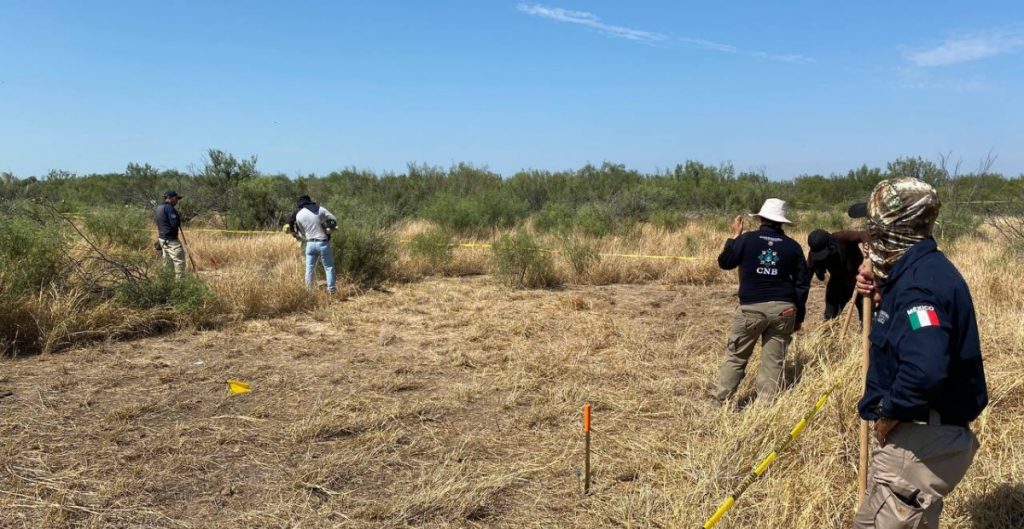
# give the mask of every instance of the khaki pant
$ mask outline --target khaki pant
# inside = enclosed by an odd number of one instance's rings
[[[977,439],[968,428],[956,426],[943,426],[912,423],[900,423],[889,434],[886,446],[875,449],[872,454],[867,495],[854,519],[854,529],[916,529],[921,528],[938,529],[944,499],[963,478],[979,446]]]
[[[164,260],[165,266],[173,266],[177,278],[181,279],[186,276],[185,255],[184,249],[180,241],[176,240],[159,239]]]
[[[758,397],[769,400],[775,397],[781,388],[786,350],[793,334],[796,320],[795,305],[789,302],[767,302],[739,306],[733,316],[725,360],[721,367],[717,386],[712,395],[720,403],[733,396],[744,376],[746,366],[758,340],[762,342],[762,353],[761,364],[755,384]]]

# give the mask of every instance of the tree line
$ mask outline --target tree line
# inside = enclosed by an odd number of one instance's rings
[[[641,221],[674,227],[699,214],[753,210],[768,196],[786,199],[795,210],[827,214],[825,225],[840,222],[846,204],[864,199],[881,179],[912,175],[936,186],[944,198],[947,223],[976,223],[978,214],[1019,208],[1024,202],[1024,176],[1008,177],[988,170],[987,164],[973,173],[948,169],[944,159],[938,163],[917,157],[898,158],[882,168],[858,167],[842,175],[802,175],[787,181],[770,180],[763,172],[737,172],[731,164],[711,165],[691,160],[658,173],[644,173],[620,164],[585,165],[581,169],[561,171],[528,170],[504,177],[485,168],[461,162],[448,168],[410,164],[404,172],[380,174],[354,169],[297,177],[259,172],[256,157],[242,158],[211,148],[200,167],[187,171],[157,169],[148,164],[130,163],[123,172],[81,175],[57,169],[44,176],[18,177],[9,173],[0,174],[0,199],[9,207],[22,201],[45,202],[67,213],[112,207],[152,208],[165,189],[175,189],[186,197],[179,207],[184,218],[237,229],[275,229],[281,226],[299,195],[308,194],[350,222],[383,228],[407,218],[425,218],[459,233],[511,227],[531,217],[535,227],[544,230],[578,229],[598,236]]]

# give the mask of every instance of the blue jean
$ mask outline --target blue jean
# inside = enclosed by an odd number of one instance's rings
[[[335,292],[336,288],[335,277],[335,269],[332,249],[329,241],[307,241],[305,248],[306,260],[305,283],[307,288],[314,289],[314,274],[317,261],[321,261],[326,274],[327,288],[328,292]]]

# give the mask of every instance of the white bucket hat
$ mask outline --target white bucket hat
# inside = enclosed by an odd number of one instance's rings
[[[769,198],[764,203],[758,213],[749,215],[753,217],[760,217],[768,220],[785,224],[793,224],[787,217],[787,209],[786,202],[780,199],[774,198]]]

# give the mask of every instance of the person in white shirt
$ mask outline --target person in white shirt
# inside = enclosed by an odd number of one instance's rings
[[[314,281],[315,269],[317,262],[321,262],[325,272],[328,292],[332,293],[336,292],[336,282],[334,261],[330,238],[330,234],[337,225],[336,217],[328,210],[314,202],[307,194],[297,198],[296,211],[290,216],[288,226],[293,236],[305,243],[306,266],[305,271],[305,283],[307,288],[315,289]]]

